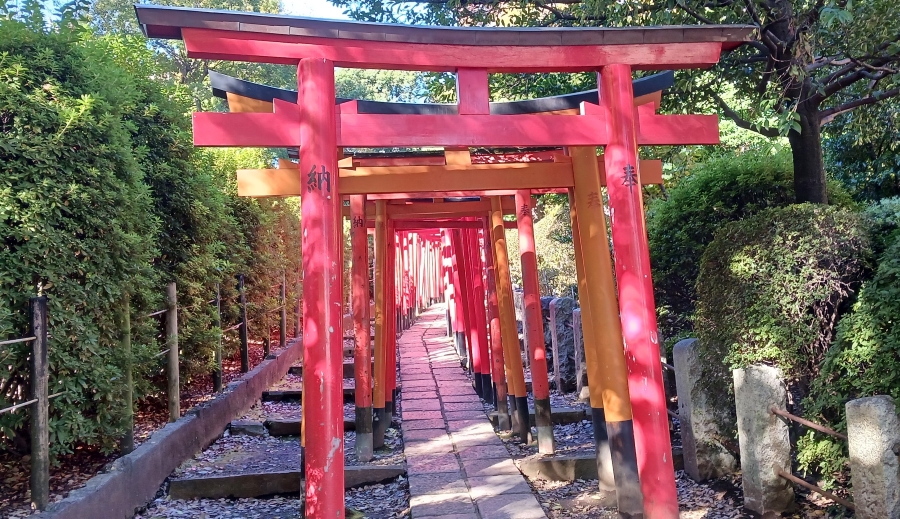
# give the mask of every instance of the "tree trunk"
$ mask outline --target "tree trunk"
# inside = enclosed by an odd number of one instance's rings
[[[802,102],[797,111],[800,117],[801,132],[791,131],[788,136],[793,156],[795,198],[797,203],[807,202],[824,204],[828,203],[821,136],[821,127],[818,114],[818,107],[809,102]]]

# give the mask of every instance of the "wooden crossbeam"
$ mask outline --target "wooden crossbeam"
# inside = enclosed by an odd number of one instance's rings
[[[426,146],[465,147],[493,146],[502,147],[599,146],[607,144],[608,116],[599,107],[586,109],[586,115],[570,116],[539,114],[511,115],[395,115],[338,113],[337,146],[342,147],[422,147]],[[300,147],[300,119],[298,105],[280,100],[274,100],[275,113],[193,113],[194,144],[198,146],[278,147]],[[655,115],[639,109],[638,126],[638,145],[653,145],[719,144],[717,115]]]
[[[284,34],[269,34],[185,27],[180,30],[189,57],[201,59],[260,62],[293,65],[303,58],[331,59],[337,67],[437,71],[455,71],[460,68],[479,68],[490,72],[533,73],[594,71],[607,64],[618,63],[631,65],[634,69],[653,70],[707,67],[718,62],[723,46],[721,42],[652,43],[605,45],[553,44],[538,48],[508,45],[460,45],[343,39],[339,42],[332,39]]]
[[[467,217],[483,217],[488,214],[491,205],[489,200],[466,202],[437,202],[433,203],[417,202],[402,204],[386,204],[388,218],[395,220],[449,219],[455,219]],[[515,214],[515,210],[513,197],[502,197],[504,214]],[[375,203],[369,203],[366,207],[366,218],[375,218]],[[349,208],[344,207],[343,215],[347,218],[350,214]]]
[[[434,198],[466,196],[512,195],[516,189],[547,190],[563,190],[573,186],[571,162],[537,162],[533,163],[511,163],[431,166],[404,166],[343,168],[339,170],[340,178],[339,187],[341,195],[368,194],[393,194],[402,189],[405,195],[389,198]],[[280,169],[237,170],[238,196],[258,197],[279,196],[299,196],[306,187],[304,175],[296,169],[296,164],[283,160]],[[662,162],[657,160],[640,160],[640,177],[643,185],[662,184]],[[601,184],[606,185],[603,156],[599,156],[598,163],[601,173]]]

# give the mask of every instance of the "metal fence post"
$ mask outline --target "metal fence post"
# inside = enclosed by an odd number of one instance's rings
[[[31,415],[31,468],[30,485],[32,506],[38,510],[45,510],[49,502],[49,417],[47,325],[47,297],[32,297],[30,301],[32,320],[32,333],[35,338],[32,342],[33,351],[30,365],[31,396],[34,401]]]
[[[248,328],[246,306],[246,296],[244,288],[244,275],[240,273],[237,277],[238,281],[238,285],[240,312],[240,318],[241,326],[239,329],[240,340],[241,372],[245,373],[249,371],[248,335]]]
[[[125,293],[121,302],[119,322],[120,328],[120,344],[124,358],[124,373],[126,389],[124,398],[125,402],[125,432],[120,443],[120,449],[123,455],[134,451],[134,421],[133,398],[134,391],[133,376],[133,366],[130,317],[130,295]]]
[[[167,377],[169,421],[174,422],[180,418],[180,393],[179,370],[178,334],[177,325],[178,321],[177,312],[177,295],[175,282],[170,282],[167,287],[166,333],[168,352],[168,364]]]
[[[280,290],[280,302],[281,306],[279,336],[279,348],[283,350],[286,346],[287,309],[286,302],[286,277],[284,272],[283,272]]]
[[[222,347],[223,337],[221,315],[221,297],[220,286],[217,282],[216,287],[215,303],[216,307],[216,325],[219,330],[219,335],[214,356],[215,367],[212,376],[214,392],[219,393],[222,389]]]

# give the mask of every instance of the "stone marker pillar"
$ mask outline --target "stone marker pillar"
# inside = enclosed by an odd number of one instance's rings
[[[587,368],[586,364],[584,339],[582,331],[582,324],[581,309],[576,307],[573,311],[572,323],[574,346],[574,361],[576,380],[576,391],[579,395],[581,401],[588,402],[590,396],[589,394]]]
[[[859,519],[900,519],[900,428],[900,421],[894,401],[890,396],[879,395],[850,401],[846,405],[847,426],[853,498],[856,508],[855,517]]]
[[[678,342],[673,349],[675,377],[678,399],[678,412],[681,432],[685,472],[696,481],[718,478],[734,473],[737,468],[737,462],[733,455],[718,441],[722,436],[719,423],[728,414],[723,411],[720,398],[710,394],[700,383],[702,375],[702,364],[699,354],[699,344],[697,339],[689,338]]]
[[[770,412],[772,406],[782,410],[786,409],[787,392],[780,369],[768,366],[751,366],[733,372],[744,498],[744,507],[761,515],[772,513],[776,514],[794,507],[794,491],[791,483],[775,474],[779,470],[791,472],[790,442],[786,420]]]
[[[572,325],[572,314],[575,306],[574,299],[564,297],[556,298],[550,302],[550,324],[554,371],[554,378],[558,390],[562,392],[573,392],[576,386],[575,367],[575,360],[574,331]]]

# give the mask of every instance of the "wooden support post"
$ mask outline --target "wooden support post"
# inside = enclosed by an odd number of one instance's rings
[[[388,253],[386,210],[386,202],[380,199],[376,204],[375,245],[374,249],[375,257],[375,288],[375,340],[374,344],[375,354],[375,366],[373,400],[373,447],[377,449],[383,446],[385,432],[390,421],[385,411],[387,389],[386,385],[387,363],[386,347],[388,330],[387,323],[388,317],[386,309],[390,304],[387,298],[387,267]]]
[[[477,338],[474,311],[474,300],[471,283],[470,269],[461,229],[453,229],[451,235],[456,259],[463,306],[463,315],[465,323],[464,332],[466,339],[470,371],[476,376],[480,371],[480,357],[478,349],[481,346],[476,344]],[[478,395],[482,396],[480,377],[475,377],[475,390]]]
[[[123,373],[125,380],[125,394],[123,395],[124,405],[123,419],[125,427],[125,431],[120,441],[120,450],[122,454],[131,453],[134,449],[134,406],[133,359],[131,337],[130,308],[130,295],[126,292],[122,297],[119,313],[119,343],[124,360],[123,365]]]
[[[32,342],[32,352],[30,366],[31,399],[36,401],[32,406],[30,425],[31,441],[31,465],[30,486],[32,506],[38,510],[44,511],[49,503],[50,456],[49,451],[49,387],[47,315],[47,297],[41,296],[30,298],[31,322],[31,331],[35,338]]]
[[[300,60],[298,70],[301,150],[299,172],[305,176],[306,188],[301,194],[303,250],[303,344],[304,348],[303,411],[307,428],[311,427],[317,432],[306,438],[306,517],[313,519],[344,519],[343,369],[342,362],[343,315],[341,277],[340,205],[336,148],[336,123],[334,105],[334,63],[326,59],[306,58]]]
[[[221,316],[221,295],[219,282],[216,286],[215,304],[216,308],[216,325],[219,330],[214,358],[215,367],[212,374],[213,388],[215,393],[221,392],[223,385],[222,348],[223,344],[223,338]]]
[[[241,372],[245,373],[249,371],[248,327],[246,301],[246,295],[244,285],[244,274],[238,274],[237,278],[238,282],[239,314],[241,325],[239,328],[240,350]]]
[[[576,210],[576,202],[573,189],[570,189],[568,195],[578,288],[579,302],[582,314],[582,331],[585,348],[585,359],[588,376],[592,422],[594,438],[599,491],[606,493],[617,492],[604,410],[602,383],[603,376],[602,359],[602,349],[597,338],[601,336],[601,331],[597,330],[585,275],[579,219]]]
[[[487,306],[490,335],[491,369],[494,391],[494,400],[495,408],[498,414],[498,428],[505,431],[511,429],[511,418],[509,413],[507,387],[505,372],[504,349],[501,330],[496,285],[496,270],[493,252],[492,226],[489,214],[484,223],[484,236],[485,276],[487,287]]]
[[[631,66],[615,64],[604,67],[601,72],[601,103],[608,112],[608,142],[604,152],[610,209],[615,215],[611,228],[616,257],[617,286],[619,293],[619,313],[623,326],[628,372],[628,383],[634,405],[634,433],[645,513],[649,517],[663,519],[678,518],[678,507],[663,378],[661,370],[659,338],[656,318],[638,159]]]
[[[508,256],[500,197],[492,197],[492,209],[491,214],[493,230],[493,238],[496,270],[498,302],[501,334],[505,352],[507,372],[515,399],[515,419],[513,425],[517,430],[522,443],[529,443],[530,429],[529,413],[522,360],[515,320],[511,282],[509,270]]]
[[[287,325],[287,298],[286,279],[286,275],[283,271],[282,276],[282,281],[280,287],[280,302],[281,308],[280,312],[279,333],[279,348],[283,351],[286,347]]]
[[[368,257],[367,229],[365,223],[365,195],[354,195],[350,197],[351,219],[351,230],[352,270],[351,295],[355,345],[354,350],[355,401],[356,435],[355,449],[358,461],[367,462],[373,458],[373,425],[371,363],[372,355],[370,341]]]
[[[167,307],[165,327],[167,341],[166,345],[168,349],[167,385],[169,421],[174,422],[180,418],[180,397],[179,362],[178,325],[178,313],[176,283],[171,281],[167,286]]]
[[[620,513],[636,515],[643,513],[643,507],[637,461],[635,454],[631,402],[616,299],[596,157],[596,149],[592,147],[570,148],[573,160],[574,190],[584,275],[587,285],[588,307],[582,309],[582,316],[588,308],[591,314],[581,322],[590,320],[601,335],[597,335],[598,354],[594,359],[603,367],[599,384],[603,392],[603,411],[609,439]],[[587,356],[585,362],[592,362]]]
[[[459,269],[460,260],[459,249],[455,244],[455,234],[458,230],[453,230],[447,231],[450,238],[451,270],[451,278],[453,285],[453,293],[455,314],[454,323],[454,341],[460,362],[464,369],[469,369],[469,363],[468,348],[466,338],[467,323],[465,310],[466,306],[465,295],[463,291]]]
[[[478,353],[477,366],[474,374],[476,385],[480,381],[482,399],[489,403],[493,404],[493,389],[491,384],[489,348],[487,338],[487,325],[485,301],[484,269],[478,229],[472,229],[465,232],[464,248],[468,255],[467,262],[470,267],[470,276],[473,295],[473,314],[476,331],[476,338]]]
[[[387,321],[388,330],[386,346],[387,357],[386,362],[386,405],[386,416],[388,421],[387,428],[396,412],[396,351],[398,319],[399,315],[398,309],[397,288],[398,261],[397,254],[397,236],[389,217],[387,222],[388,232],[388,275],[386,279],[393,280],[387,287],[390,304],[388,305],[389,317]]]
[[[524,295],[524,324],[528,353],[531,359],[531,369],[539,452],[543,454],[551,454],[555,452],[555,444],[550,402],[548,373],[540,301],[540,293],[533,225],[531,194],[529,190],[519,190],[515,195],[517,214],[518,241],[521,264]]]

